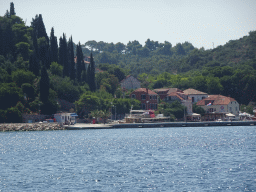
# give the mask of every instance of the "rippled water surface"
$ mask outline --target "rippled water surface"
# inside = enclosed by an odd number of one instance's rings
[[[0,132],[0,191],[256,191],[256,126],[250,127],[224,127],[192,128],[162,128],[140,129],[114,129],[62,131],[27,132]]]

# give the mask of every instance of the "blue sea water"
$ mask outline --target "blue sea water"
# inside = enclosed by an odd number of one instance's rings
[[[171,128],[113,129],[61,131],[15,132],[0,132],[0,191],[128,191],[233,191],[256,191],[256,126],[249,127],[206,127]]]

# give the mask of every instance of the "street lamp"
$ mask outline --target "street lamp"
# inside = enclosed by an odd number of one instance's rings
[[[131,105],[130,116],[131,118],[131,112],[133,108],[133,105]]]
[[[147,105],[146,103],[147,107],[146,105],[146,110],[148,110],[148,105],[149,101],[146,101]]]
[[[115,108],[115,121],[116,119],[116,106],[114,105],[111,106]]]
[[[39,104],[39,122],[40,120],[40,102]]]

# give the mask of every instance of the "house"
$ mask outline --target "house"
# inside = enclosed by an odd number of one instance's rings
[[[183,93],[187,95],[188,95],[188,97],[192,99],[192,103],[195,103],[203,99],[208,97],[208,94],[194,89],[190,88],[183,91]]]
[[[85,69],[87,69],[90,63],[90,56],[84,56],[84,59]],[[75,67],[76,70],[77,58],[78,57],[74,57]]]
[[[205,120],[214,120],[221,119],[223,120],[229,116],[234,116],[235,118],[239,118],[239,103],[233,98],[220,95],[210,95],[207,97],[200,101],[198,101],[196,105],[202,107],[206,112],[204,119]]]
[[[180,89],[176,88],[161,88],[159,89],[155,89],[152,91],[156,92],[159,96],[161,100],[164,100],[167,96],[169,94],[175,92],[182,92]]]
[[[141,101],[141,109],[147,110],[152,109],[154,110],[158,108],[158,94],[153,91],[148,89],[149,88],[138,88],[130,94],[130,98],[136,99],[140,101]]]
[[[141,88],[141,84],[139,80],[136,78],[130,75],[128,75],[127,77],[120,82],[121,86],[121,88],[125,88],[126,90],[135,89]]]
[[[76,117],[79,116],[75,113],[58,113],[54,114],[54,116],[55,119],[57,120],[55,121],[63,124],[75,124],[76,122]]]
[[[164,102],[165,101],[169,103],[171,103],[175,101],[178,101],[187,108],[187,115],[191,115],[193,113],[192,108],[192,99],[188,97],[189,96],[185,94],[181,91],[182,92],[177,91],[179,92],[171,92],[164,98]]]

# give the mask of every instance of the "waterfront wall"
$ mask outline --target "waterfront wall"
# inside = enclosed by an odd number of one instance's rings
[[[63,130],[65,129],[62,124],[56,123],[1,123],[0,126],[0,131],[39,131],[56,130]]]

